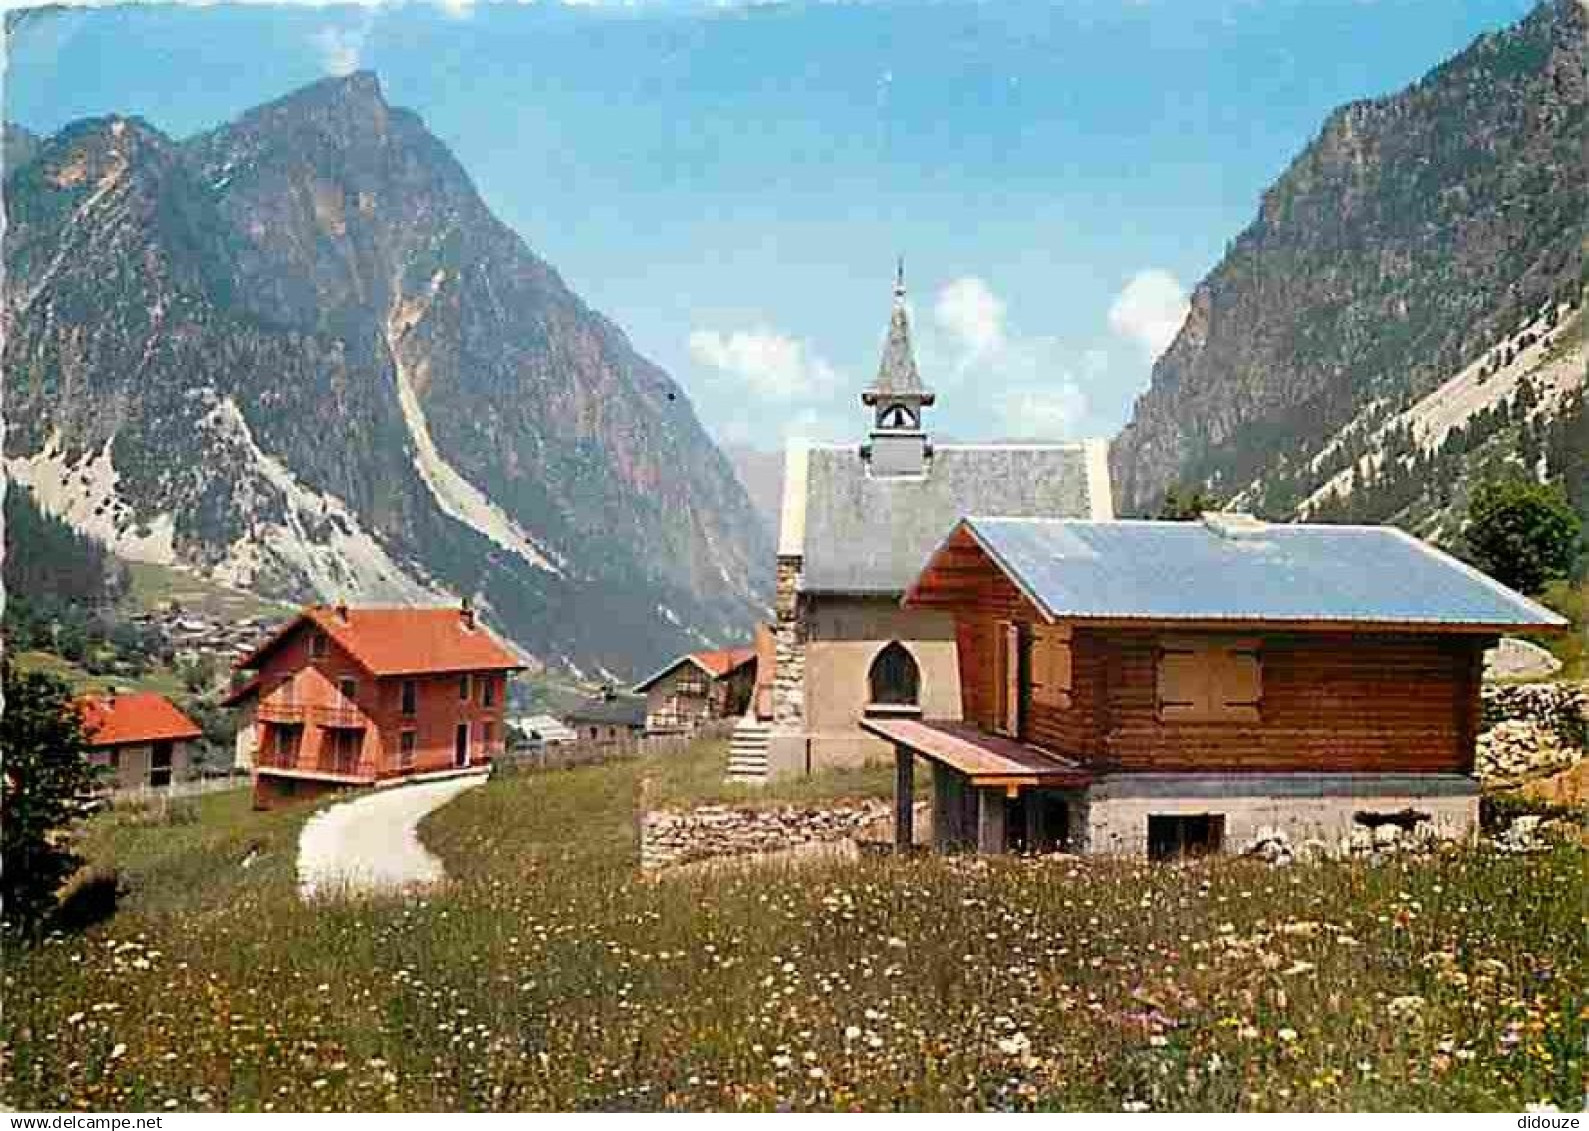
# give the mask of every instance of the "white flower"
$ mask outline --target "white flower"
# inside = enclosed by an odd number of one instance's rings
[[[772,1062],[774,1066],[781,1069],[789,1067],[792,1063],[792,1058],[786,1054],[777,1054],[772,1057]]]
[[[891,948],[898,949],[904,949],[907,945],[904,939],[895,936],[891,936],[886,941],[886,945]]]
[[[81,1011],[77,1011],[72,1014],[66,1019],[68,1024],[75,1025],[82,1021],[85,1017],[85,1013]]]
[[[1282,1041],[1287,1043],[1294,1042],[1298,1037],[1297,1031],[1288,1027],[1277,1030],[1277,1037]]]
[[[850,1024],[844,1031],[844,1037],[847,1042],[857,1039],[861,1034],[860,1028]]]
[[[999,1050],[1009,1056],[1017,1056],[1022,1055],[1029,1051],[1031,1044],[1029,1038],[1022,1032],[1018,1032],[1008,1037],[999,1039],[997,1043]]]
[[[113,1048],[108,1058],[113,1061],[119,1059],[125,1054],[127,1047],[124,1043],[117,1043]]]

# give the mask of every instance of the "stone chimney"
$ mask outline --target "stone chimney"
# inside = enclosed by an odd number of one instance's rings
[[[472,599],[466,596],[462,600],[460,608],[460,618],[463,628],[467,631],[472,631],[476,625],[476,617]]]

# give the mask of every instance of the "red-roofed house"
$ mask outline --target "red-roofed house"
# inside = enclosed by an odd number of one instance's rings
[[[267,807],[282,799],[311,796],[348,785],[367,785],[415,775],[486,766],[503,748],[503,715],[507,676],[524,664],[483,625],[467,603],[461,608],[376,608],[309,606],[236,666],[256,673],[226,701],[247,711],[242,726],[252,730],[256,807]]]
[[[124,693],[112,689],[101,695],[85,695],[78,700],[78,708],[90,745],[90,761],[109,770],[107,784],[113,789],[164,787],[186,774],[192,764],[191,743],[203,736],[199,727],[164,696],[153,692]]]
[[[691,653],[678,657],[634,687],[633,693],[646,695],[645,730],[651,734],[688,732],[705,721],[742,715],[750,704],[757,677],[757,650],[753,645]]]

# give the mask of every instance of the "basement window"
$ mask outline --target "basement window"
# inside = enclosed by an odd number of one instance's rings
[[[1192,858],[1219,853],[1224,839],[1225,819],[1223,814],[1194,814],[1190,815],[1149,815],[1148,820],[1148,852],[1150,860],[1160,861]]]
[[[327,638],[324,632],[314,630],[309,637],[309,656],[316,658],[324,657],[327,653]]]

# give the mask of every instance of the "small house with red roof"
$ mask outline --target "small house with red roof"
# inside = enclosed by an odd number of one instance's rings
[[[481,623],[468,602],[460,608],[309,606],[235,666],[254,675],[225,700],[246,712],[242,728],[251,730],[256,806],[264,808],[284,799],[312,796],[337,788],[387,783],[414,776],[482,768],[503,751],[506,680],[524,662]]]
[[[105,785],[114,790],[166,787],[187,775],[193,763],[193,743],[202,737],[201,729],[166,697],[154,692],[127,693],[111,688],[102,694],[85,695],[76,702],[90,748],[90,762],[106,770]]]
[[[634,687],[632,693],[646,696],[645,729],[648,734],[689,733],[704,722],[743,715],[750,704],[757,681],[757,649],[754,645],[688,653],[678,657]]]

